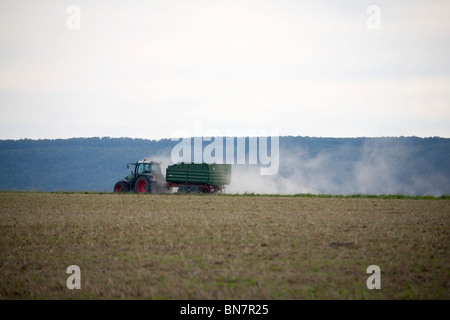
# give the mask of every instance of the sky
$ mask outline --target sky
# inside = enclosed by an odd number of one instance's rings
[[[52,1],[30,0],[1,0],[0,5],[0,139],[47,139],[82,137],[126,137],[154,139],[201,135],[245,135],[250,132],[276,132],[280,135],[327,137],[432,136],[450,137],[450,1],[380,0],[307,1],[289,0],[266,1],[262,0],[107,1],[89,0]]]

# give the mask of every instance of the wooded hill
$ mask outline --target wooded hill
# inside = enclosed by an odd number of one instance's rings
[[[375,194],[441,195],[450,193],[450,139],[437,137],[429,138],[406,137],[366,138],[321,138],[288,136],[279,138],[279,169],[277,174],[272,176],[259,176],[259,165],[250,165],[248,160],[249,146],[249,138],[245,139],[246,165],[233,165],[232,185],[228,189],[232,192],[280,193]],[[130,173],[125,164],[146,158],[163,162],[163,168],[171,164],[171,152],[179,142],[168,139],[154,140],[102,137],[104,138],[82,138],[47,140],[0,140],[0,190],[69,191],[111,191],[115,182]],[[235,139],[234,152],[236,156],[237,148]],[[204,149],[209,142],[203,142]],[[227,147],[224,142],[224,155]]]

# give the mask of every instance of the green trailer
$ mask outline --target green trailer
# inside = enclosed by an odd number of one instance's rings
[[[166,179],[169,188],[178,187],[178,192],[183,193],[215,193],[224,191],[225,186],[231,184],[231,164],[218,164],[196,163],[184,163],[182,162],[168,167],[166,173]]]

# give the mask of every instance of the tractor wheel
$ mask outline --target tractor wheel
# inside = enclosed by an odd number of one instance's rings
[[[150,180],[145,176],[141,176],[136,180],[135,187],[135,192],[138,193],[153,193],[153,194],[157,193],[157,186],[156,182],[152,181],[148,181]]]
[[[128,192],[129,190],[128,184],[124,181],[119,181],[115,184],[114,188],[114,192],[117,193]]]
[[[197,186],[192,186],[189,191],[191,192],[188,192],[192,194],[196,194],[200,193],[200,188]]]
[[[149,188],[148,192],[154,194],[158,193],[158,186],[156,182],[154,181],[150,181],[149,184]]]
[[[147,178],[148,177],[142,176],[138,178],[135,183],[135,192],[138,193],[147,193],[149,190],[149,182]]]

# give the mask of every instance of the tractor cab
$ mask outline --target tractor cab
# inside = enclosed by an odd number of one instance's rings
[[[135,175],[144,174],[148,173],[151,174],[162,174],[161,169],[160,163],[152,162],[141,162],[143,161],[136,163],[135,171]]]
[[[138,176],[143,174],[158,175],[162,175],[161,166],[161,162],[148,161],[147,159],[144,159],[144,161],[139,161],[135,163],[131,163],[127,164],[127,168],[129,169],[131,164],[135,166],[134,171],[134,173],[132,170],[131,175],[132,173],[134,180]]]

